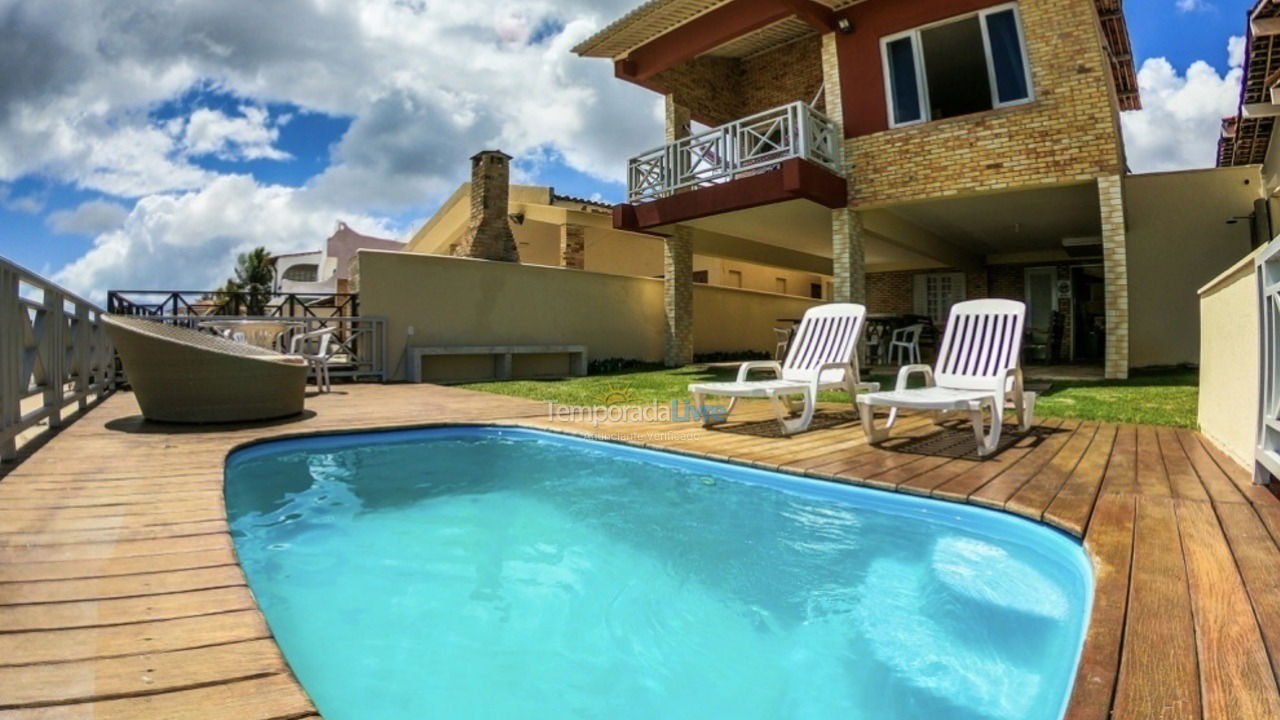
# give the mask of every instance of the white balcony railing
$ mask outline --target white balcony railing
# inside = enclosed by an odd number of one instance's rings
[[[93,396],[101,396],[115,388],[114,352],[101,322],[102,309],[36,274],[0,258],[0,462],[15,459],[18,435],[42,422],[53,428],[60,426],[63,411],[74,402],[83,410]]]
[[[799,158],[811,161],[841,176],[838,132],[833,122],[802,101],[759,113],[668,144],[631,159],[628,168],[629,202],[647,202],[687,189],[713,185],[768,168],[788,159]]]

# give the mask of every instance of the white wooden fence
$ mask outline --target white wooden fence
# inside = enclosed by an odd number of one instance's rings
[[[1276,239],[1256,257],[1256,270],[1259,302],[1260,376],[1258,439],[1254,477],[1256,483],[1267,484],[1273,475],[1280,477],[1280,239]]]
[[[114,389],[114,352],[100,319],[102,309],[37,275],[0,258],[0,462],[16,458],[18,435],[44,421],[53,429],[61,424],[63,410],[74,402],[84,409],[92,397],[101,396]]]

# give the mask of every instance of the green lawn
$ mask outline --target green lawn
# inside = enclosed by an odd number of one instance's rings
[[[1037,406],[1037,417],[1091,420],[1195,428],[1199,373],[1186,369],[1136,372],[1132,378],[1122,381],[1054,381],[1050,389],[1042,394]],[[560,380],[492,382],[465,385],[470,389],[574,406],[663,403],[688,398],[687,386],[694,382],[735,379],[736,370],[692,367],[673,370],[659,367]],[[825,401],[848,402],[844,392],[824,392],[821,399]],[[865,379],[881,382],[888,389],[896,381],[892,375],[873,375]]]

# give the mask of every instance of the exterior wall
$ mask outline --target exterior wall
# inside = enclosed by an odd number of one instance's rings
[[[823,85],[822,38],[814,35],[741,60],[741,75],[742,117],[798,101],[812,102]],[[825,111],[825,96],[817,104],[817,110]]]
[[[874,0],[850,8],[856,33],[838,36],[846,142],[845,157],[854,208],[1035,185],[1077,183],[1123,172],[1122,150],[1108,64],[1103,52],[1093,0],[1021,0],[1018,4],[1022,19],[1035,94],[1032,103],[897,129],[889,129],[879,38],[927,23],[1001,3],[990,0],[955,0],[909,3]]]
[[[1129,296],[1130,366],[1138,367],[1199,362],[1201,328],[1189,320],[1198,314],[1197,290],[1250,251],[1251,231],[1247,220],[1229,225],[1226,221],[1234,216],[1249,216],[1262,188],[1257,165],[1244,167],[1130,176],[1125,179],[1125,193],[1128,216],[1127,245]]]
[[[1254,260],[1257,253],[1252,253],[1199,291],[1199,312],[1202,329],[1200,353],[1200,389],[1198,419],[1201,433],[1244,467],[1251,470],[1257,438],[1257,409],[1260,395],[1259,338],[1258,304]]]
[[[797,101],[812,102],[823,84],[822,53],[822,39],[814,35],[744,59],[705,57],[696,58],[655,76],[654,81],[665,90],[677,105],[687,108],[693,117],[703,124],[717,126],[750,115]],[[817,105],[819,110],[825,109],[825,97]]]
[[[695,284],[693,297],[694,329],[694,353],[731,353],[749,350],[773,353],[778,339],[773,328],[786,324],[777,322],[783,318],[801,318],[807,309],[820,305],[821,301],[764,292],[748,291]]]
[[[662,280],[434,255],[361,250],[357,262],[363,315],[387,318],[388,351],[394,381],[406,379],[405,350],[407,345],[586,344],[592,359],[618,357],[660,363],[664,354],[664,313]],[[756,292],[697,285],[692,289],[695,319],[693,347],[695,353],[752,350],[772,353],[776,340],[772,330],[778,318],[797,317],[814,301]],[[483,358],[462,358],[444,370],[453,379],[488,375],[490,360]]]

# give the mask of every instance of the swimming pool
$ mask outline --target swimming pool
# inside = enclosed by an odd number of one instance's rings
[[[1092,597],[1092,573],[1081,545],[1061,533],[1003,513],[535,431],[492,427],[451,427],[278,441],[241,450],[227,461],[226,498],[233,536],[252,589],[293,670],[327,719],[399,717],[494,718],[816,718],[1048,720],[1061,717],[1075,674]]]

